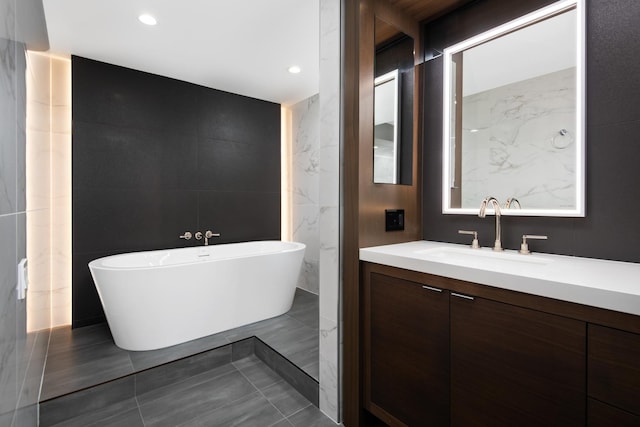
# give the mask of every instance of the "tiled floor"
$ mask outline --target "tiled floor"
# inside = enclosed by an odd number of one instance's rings
[[[255,356],[249,356],[161,387],[142,387],[135,395],[108,406],[53,425],[57,427],[112,426],[220,426],[335,427],[334,423],[327,418],[314,406]]]
[[[116,347],[105,324],[76,329],[58,328],[52,332],[41,396],[41,402],[133,374],[215,348],[255,336],[296,365],[317,381],[318,377],[318,296],[298,289],[292,308],[287,314],[274,318],[164,349],[142,352],[129,352]],[[190,380],[195,382],[169,386],[138,395],[129,403],[118,402],[112,415],[107,409],[98,425],[144,425],[179,425],[178,420],[185,425],[259,425],[294,426],[335,425],[304,398],[279,377],[255,356],[250,356],[206,374],[216,376],[216,382],[206,375]],[[283,406],[279,404],[276,391],[286,389]],[[80,417],[77,422],[63,425],[86,425],[87,420]],[[161,414],[164,409],[178,417],[174,419]],[[202,401],[202,409],[192,409],[192,405]],[[252,367],[261,373],[252,379]],[[259,424],[251,420],[253,416],[261,418]],[[267,378],[267,383],[261,383],[258,378]],[[176,402],[175,409],[171,409],[171,402]],[[137,418],[140,424],[130,424]],[[304,399],[306,403],[299,403],[298,398]],[[287,407],[292,402],[297,402],[291,408]],[[185,408],[191,408],[181,415]],[[230,384],[221,386],[221,382]]]

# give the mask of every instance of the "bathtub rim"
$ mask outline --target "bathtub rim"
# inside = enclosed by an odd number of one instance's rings
[[[223,261],[269,255],[283,254],[306,249],[306,244],[300,242],[276,240],[254,240],[239,242],[223,243],[207,246],[189,246],[172,248],[124,252],[93,259],[87,265],[90,270],[96,269],[116,271],[125,271],[155,269],[173,268],[209,262]],[[105,260],[136,255],[186,250],[187,251],[196,251],[211,247],[218,247],[230,245],[242,245],[252,243],[278,243],[284,245],[279,250],[255,252],[244,254],[241,253],[234,256],[196,259],[189,261],[159,265],[116,266],[107,266],[103,265]]]

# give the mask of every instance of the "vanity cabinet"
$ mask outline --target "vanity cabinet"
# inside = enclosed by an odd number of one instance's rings
[[[449,292],[401,278],[373,272],[367,276],[364,298],[366,302],[365,318],[366,338],[365,383],[365,398],[367,409],[376,416],[390,425],[423,425],[436,426],[449,425]]]
[[[586,326],[583,322],[495,301],[453,294],[451,300],[451,425],[463,427],[479,426],[585,426],[585,382]]]
[[[365,409],[390,426],[564,426],[640,426],[640,317],[622,313],[369,262],[362,262],[363,342],[363,393]]]

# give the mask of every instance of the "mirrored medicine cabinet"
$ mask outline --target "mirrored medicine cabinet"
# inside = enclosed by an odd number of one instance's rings
[[[374,99],[373,183],[412,185],[414,105],[414,39],[377,16],[375,18]]]

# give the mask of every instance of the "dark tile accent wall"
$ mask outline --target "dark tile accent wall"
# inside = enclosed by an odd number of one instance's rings
[[[203,242],[181,240],[177,237],[187,231],[210,230],[222,234],[212,244],[254,240],[280,239],[280,105],[203,87],[180,81],[74,56],[72,60],[73,110],[73,220],[73,312],[72,319],[74,328],[103,321],[104,315],[86,263],[93,259],[117,253],[198,245]]]
[[[591,0],[586,2],[587,23],[586,114],[587,187],[586,198],[586,218],[503,217],[503,247],[517,249],[522,234],[546,234],[550,240],[535,244],[535,251],[634,262],[640,262],[640,253],[637,249],[640,233],[637,213],[640,209],[640,198],[636,187],[640,181],[640,169],[637,164],[640,148],[637,142],[640,130],[640,60],[633,52],[640,52],[640,3],[634,0]],[[481,219],[475,216],[443,215],[441,211],[442,57],[425,63],[423,159],[423,239],[468,244],[466,237],[457,235],[457,229],[479,229],[481,245],[491,247],[494,236],[494,218]],[[447,46],[551,2],[542,0],[519,2],[504,0],[482,0],[471,4],[424,26],[426,56],[436,50],[440,51]]]

